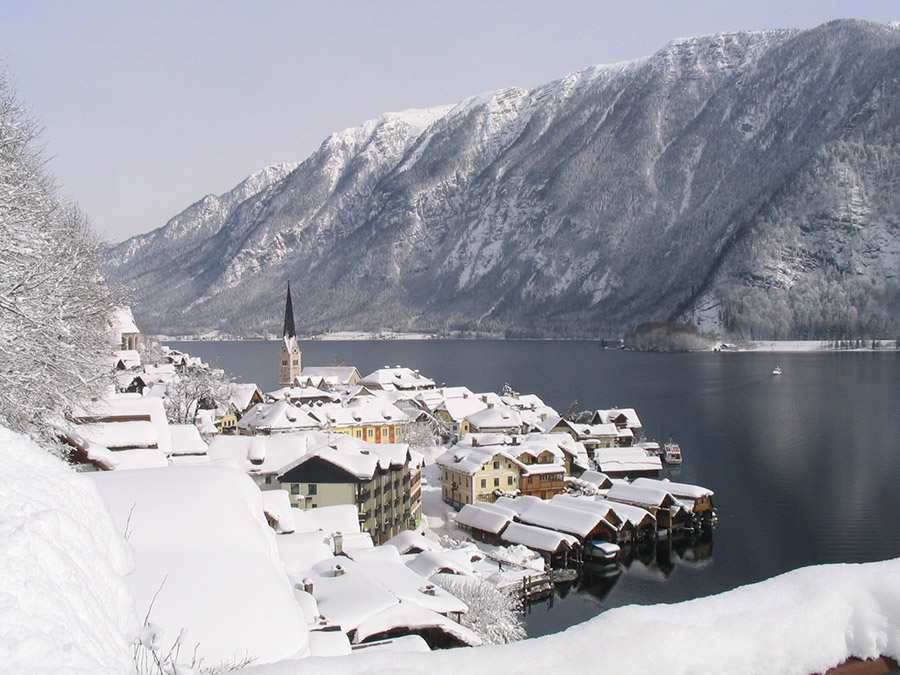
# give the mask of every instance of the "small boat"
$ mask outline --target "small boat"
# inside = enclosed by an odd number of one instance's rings
[[[621,548],[616,544],[604,541],[587,540],[585,543],[584,551],[587,557],[597,561],[611,562],[615,560]]]
[[[772,371],[772,375],[778,376],[777,375],[782,375],[782,370],[780,366],[776,366]]]
[[[682,464],[682,456],[680,447],[677,443],[669,442],[664,445],[664,459],[667,464],[674,465],[678,465]]]

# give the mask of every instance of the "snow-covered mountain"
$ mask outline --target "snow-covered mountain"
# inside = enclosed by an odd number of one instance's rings
[[[806,31],[783,30],[726,34],[674,41],[652,56],[628,63],[591,67],[530,91],[508,89],[476,96],[455,106],[393,113],[330,136],[303,164],[265,168],[222,197],[206,197],[156,230],[108,249],[105,272],[132,289],[134,312],[147,328],[165,333],[278,331],[286,282],[290,278],[300,331],[333,329],[497,332],[512,335],[594,336],[621,333],[646,320],[685,319],[756,339],[837,335],[894,336],[900,322],[900,27],[843,19]]]

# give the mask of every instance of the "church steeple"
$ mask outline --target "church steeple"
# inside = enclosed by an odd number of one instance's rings
[[[289,387],[293,385],[296,378],[300,377],[302,373],[301,358],[301,353],[296,336],[295,326],[290,289],[290,282],[288,282],[284,318],[284,326],[280,359],[279,382],[281,387]]]
[[[290,281],[288,281],[285,308],[283,337],[296,337],[295,325],[290,288]]]

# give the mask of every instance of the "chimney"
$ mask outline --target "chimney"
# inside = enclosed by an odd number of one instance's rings
[[[333,566],[333,575],[334,577],[338,577],[344,575],[345,571],[342,565],[338,564]]]
[[[312,580],[308,578],[304,578],[302,584],[303,582],[303,590],[308,593],[312,595],[314,588],[314,584]]]
[[[343,537],[341,531],[335,531],[332,535],[334,554],[335,556],[343,554]],[[339,565],[335,567],[335,572],[339,566]]]

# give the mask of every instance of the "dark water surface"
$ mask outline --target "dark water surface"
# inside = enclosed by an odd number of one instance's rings
[[[900,352],[649,354],[600,349],[597,343],[582,341],[393,341],[310,341],[301,344],[304,365],[327,365],[336,356],[357,367],[362,376],[384,365],[400,364],[419,370],[439,384],[465,385],[476,391],[499,391],[505,382],[521,393],[534,393],[562,413],[577,398],[580,409],[635,407],[650,438],[666,439],[671,433],[683,448],[684,465],[672,479],[713,488],[720,519],[712,540],[695,547],[682,543],[631,561],[614,576],[595,574],[583,577],[550,602],[533,606],[526,622],[531,638],[563,629],[613,607],[634,603],[674,602],[712,594],[811,564],[865,562],[900,557]],[[277,387],[278,342],[245,341],[169,343],[231,371],[239,381],[255,382],[267,391]],[[770,375],[776,364],[783,368],[783,376]]]

